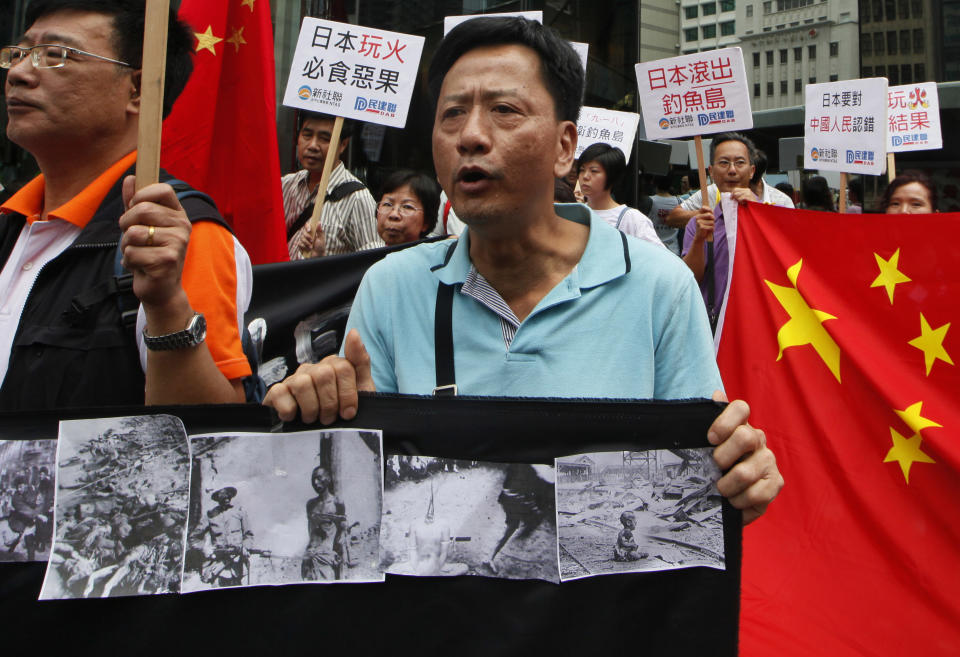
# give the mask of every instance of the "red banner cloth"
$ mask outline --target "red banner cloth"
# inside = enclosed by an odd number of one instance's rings
[[[280,171],[276,132],[273,42],[269,0],[183,0],[178,14],[192,26],[195,37],[194,73],[164,124],[161,163],[166,170],[212,196],[255,264],[288,260],[280,183]]]
[[[960,650],[960,316],[960,247],[952,240],[960,215],[843,215],[750,204],[739,211],[734,268],[718,359],[729,398],[744,398],[752,405],[751,422],[764,429],[785,479],[785,488],[764,517],[744,531],[741,654],[747,656],[832,655],[957,655]]]

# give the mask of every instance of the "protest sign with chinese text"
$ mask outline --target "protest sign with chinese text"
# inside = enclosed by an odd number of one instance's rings
[[[404,128],[424,42],[423,37],[306,17],[302,25],[283,100],[287,106],[400,128]]]
[[[886,78],[870,78],[806,85],[804,168],[876,175],[883,173],[886,167],[887,129],[886,111],[887,83]]]
[[[939,105],[937,86],[935,82],[888,87],[888,114],[887,118],[888,140],[887,152],[898,152],[940,149],[943,145],[941,131]]]
[[[649,139],[675,138],[752,128],[753,124],[742,54],[740,48],[727,48],[636,64],[636,74],[646,135]]]
[[[585,106],[581,108],[577,125],[578,139],[576,157],[579,158],[585,148],[595,143],[605,143],[623,150],[626,160],[630,159],[640,115],[630,112],[624,112]]]

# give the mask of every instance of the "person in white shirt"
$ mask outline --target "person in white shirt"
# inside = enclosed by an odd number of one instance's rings
[[[586,204],[607,223],[624,233],[661,246],[663,245],[650,219],[638,210],[616,202],[612,196],[611,189],[623,175],[626,169],[626,162],[623,152],[619,149],[603,143],[595,143],[585,149],[578,160],[580,189],[586,198]]]

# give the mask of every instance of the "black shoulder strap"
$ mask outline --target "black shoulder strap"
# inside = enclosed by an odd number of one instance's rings
[[[435,316],[435,354],[436,386],[432,393],[437,396],[453,396],[457,394],[454,358],[454,349],[452,329],[452,309],[455,290],[455,286],[441,282],[438,283]]]
[[[337,202],[356,192],[366,188],[364,184],[358,181],[349,180],[342,183],[327,193],[325,197],[325,202],[332,203]],[[291,225],[287,228],[287,240],[289,241],[306,223],[312,215],[315,204],[310,202]]]

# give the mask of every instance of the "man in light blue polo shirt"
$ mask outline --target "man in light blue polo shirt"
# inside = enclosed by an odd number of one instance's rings
[[[454,28],[439,46],[429,69],[430,90],[437,104],[433,134],[433,154],[439,181],[468,229],[459,240],[420,246],[389,256],[369,270],[357,295],[343,354],[302,368],[269,391],[266,399],[286,421],[299,414],[307,422],[355,417],[359,389],[419,394],[455,389],[466,395],[650,398],[722,397],[709,328],[696,283],[685,265],[665,250],[624,236],[581,206],[553,206],[554,179],[567,173],[573,161],[577,138],[576,125],[583,89],[583,70],[575,51],[552,30],[519,18],[477,18]],[[762,432],[746,424],[750,409],[740,401],[730,403],[707,432],[719,467],[728,471],[717,487],[750,521],[761,515],[784,483]]]

